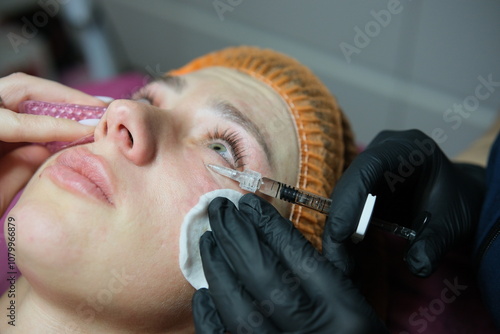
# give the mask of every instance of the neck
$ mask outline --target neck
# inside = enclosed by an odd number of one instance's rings
[[[68,309],[52,303],[40,297],[29,284],[24,277],[20,277],[16,282],[15,287],[15,296],[8,291],[4,293],[0,299],[0,309],[5,310],[4,315],[0,315],[0,333],[4,334],[19,333],[37,333],[41,334],[48,333],[55,334],[59,333],[84,334],[90,333],[95,334],[105,333],[110,334],[120,333],[125,334],[130,334],[149,333],[153,334],[172,333],[194,333],[192,321],[185,321],[185,326],[171,326],[167,329],[153,328],[154,327],[145,328],[143,324],[136,328],[128,325],[124,328],[116,325],[116,322],[99,319],[94,315],[90,316],[90,310],[83,309],[78,312],[77,308],[71,307]]]

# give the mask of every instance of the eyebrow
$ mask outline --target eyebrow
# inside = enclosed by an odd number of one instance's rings
[[[269,164],[273,167],[273,157],[269,148],[269,146],[265,140],[263,135],[258,126],[241,111],[228,101],[222,101],[218,100],[212,102],[212,106],[216,113],[224,119],[237,124],[241,126],[254,137],[264,152]]]
[[[175,93],[180,94],[184,89],[186,85],[186,81],[185,78],[178,76],[169,75],[165,75],[158,78],[153,81],[155,83],[160,83],[166,86],[174,91]]]

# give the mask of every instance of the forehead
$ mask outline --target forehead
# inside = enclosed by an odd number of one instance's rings
[[[274,91],[271,87],[247,74],[231,69],[220,67],[209,67],[186,75],[187,82],[194,88],[192,93],[208,95],[214,99],[224,99],[238,107],[249,116],[259,121],[265,121],[264,129],[274,136],[279,132],[285,131],[294,134],[294,123],[288,107],[279,94]]]
[[[249,111],[260,110],[259,114],[273,114],[277,117],[291,120],[287,105],[279,95],[271,87],[260,81],[242,72],[232,69],[221,67],[211,67],[187,74],[185,78],[204,89],[218,95],[223,95],[227,98],[231,98],[232,102],[236,102]]]

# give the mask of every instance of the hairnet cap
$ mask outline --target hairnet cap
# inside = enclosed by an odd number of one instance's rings
[[[328,197],[341,174],[354,157],[356,153],[353,137],[350,127],[335,99],[321,81],[306,67],[294,59],[272,50],[246,46],[228,48],[199,57],[181,68],[169,73],[173,75],[181,75],[209,67],[220,66],[234,69],[245,73],[265,83],[274,89],[284,100],[295,123],[299,151],[298,182],[296,187],[319,195]],[[294,204],[290,219],[294,224],[316,248],[321,249],[321,241],[326,216],[317,212]]]

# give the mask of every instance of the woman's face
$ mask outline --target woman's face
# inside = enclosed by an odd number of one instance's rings
[[[235,182],[208,171],[206,164],[216,164],[242,170],[248,168],[285,182],[296,184],[298,156],[294,126],[286,106],[281,99],[271,88],[251,77],[233,70],[222,68],[209,68],[180,77],[168,77],[152,83],[137,94],[138,101],[120,100],[113,101],[94,132],[96,142],[65,150],[51,157],[33,177],[11,215],[16,218],[19,249],[18,264],[35,291],[54,300],[65,300],[66,305],[75,304],[75,312],[94,310],[95,316],[117,314],[116,310],[134,310],[136,319],[129,320],[162,316],[169,312],[176,313],[189,310],[192,290],[181,274],[178,263],[178,243],[180,227],[186,213],[197,203],[200,196],[217,188],[231,188],[241,191]],[[286,215],[286,207],[279,207],[282,213]]]

